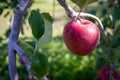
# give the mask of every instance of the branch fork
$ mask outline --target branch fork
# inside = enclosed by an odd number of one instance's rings
[[[9,37],[8,46],[8,54],[9,62],[8,60],[9,63],[8,68],[9,66],[10,79],[13,80],[18,80],[19,79],[16,65],[16,53],[17,53],[21,56],[25,63],[28,73],[29,76],[31,76],[31,74],[30,70],[31,64],[23,49],[17,44],[18,42],[19,35],[22,22],[21,23],[22,19],[22,18],[25,12],[28,7],[29,3],[30,5],[31,0],[20,0],[19,3],[19,4],[14,12],[14,21],[13,19],[12,29]]]

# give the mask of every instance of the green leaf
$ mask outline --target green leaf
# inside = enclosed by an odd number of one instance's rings
[[[116,24],[117,21],[120,20],[120,11],[119,7],[114,7],[112,11],[112,15],[113,19],[112,24],[112,28],[114,28]]]
[[[39,47],[42,47],[43,45],[48,43],[52,41],[52,37],[53,29],[52,27],[53,19],[50,15],[49,13],[41,13],[44,19],[45,25],[45,32],[43,36],[39,41]]]
[[[98,1],[100,0],[86,0],[85,4],[84,5],[86,6]]]
[[[10,31],[11,33],[11,28],[10,28],[6,30],[5,36],[8,37],[9,37]]]
[[[112,38],[110,43],[111,43],[112,48],[116,48],[120,46],[120,42],[119,44],[120,40],[120,38],[116,37],[114,37]]]
[[[71,0],[71,1],[80,7],[84,7],[89,5],[93,3],[99,1],[97,0]]]
[[[33,11],[32,9],[31,14],[29,17],[29,23],[31,27],[33,36],[38,40],[40,38],[41,38],[44,33],[45,29],[45,24],[43,19],[40,13],[34,10]]]
[[[118,58],[119,60],[120,56],[120,46],[116,48],[113,48],[113,52],[115,55],[116,60]]]
[[[31,61],[31,69],[34,75],[39,78],[41,79],[43,76],[47,74],[49,70],[48,69],[48,58],[43,54],[35,53],[37,54],[32,55],[31,59],[30,57]]]
[[[119,39],[120,37],[120,20],[116,22],[114,30],[114,36],[118,37]]]
[[[3,10],[4,9],[0,7],[0,16],[2,14]]]
[[[44,13],[46,12],[42,13],[41,12],[42,17],[52,23],[53,21],[53,20],[52,16],[48,13]]]

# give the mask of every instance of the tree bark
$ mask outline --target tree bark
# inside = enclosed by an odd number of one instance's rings
[[[18,5],[14,12],[14,18],[11,31],[9,38],[8,47],[8,59],[9,57],[8,61],[9,59],[8,64],[9,62],[8,66],[10,75],[10,79],[13,80],[18,80],[19,79],[16,65],[16,52],[19,53],[19,54],[23,59],[26,65],[26,66],[28,73],[29,77],[31,75],[30,70],[30,62],[28,58],[25,54],[24,50],[21,50],[23,49],[19,47],[17,43],[18,43],[18,41],[20,30],[22,18],[24,14],[24,13],[28,7],[29,3],[30,5],[31,0],[20,0]]]

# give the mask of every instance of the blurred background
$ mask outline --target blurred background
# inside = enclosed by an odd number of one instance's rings
[[[29,14],[31,10],[38,10],[41,12],[49,12],[52,17],[54,20],[52,26],[53,29],[52,34],[52,40],[51,42],[40,47],[40,52],[45,54],[48,56],[49,68],[49,72],[46,76],[51,80],[97,80],[98,73],[100,69],[104,66],[109,66],[114,68],[119,74],[120,72],[120,23],[120,1],[118,0],[99,0],[94,3],[84,7],[85,8],[80,8],[70,0],[66,0],[69,5],[76,11],[80,11],[80,9],[82,9],[86,12],[90,13],[99,17],[103,24],[104,25],[106,34],[109,36],[109,43],[110,47],[106,46],[106,42],[104,37],[101,33],[101,39],[99,44],[96,49],[92,52],[92,54],[85,56],[78,56],[74,54],[71,53],[66,47],[63,41],[62,35],[64,26],[70,19],[66,14],[63,8],[58,4],[57,0],[34,0],[31,5],[27,12],[25,14],[23,20],[23,29],[21,29],[19,43],[24,50],[28,54],[33,52],[34,44],[35,44],[33,34],[32,36],[30,25],[29,27],[28,20]],[[11,30],[12,20],[13,20],[14,10],[17,5],[18,2],[15,0],[0,0],[0,80],[9,80],[8,61],[8,50],[7,46],[9,34]],[[21,65],[18,59],[19,57],[17,54],[17,59],[16,61],[18,69],[18,71],[20,75],[20,80],[24,80],[27,76],[25,65]],[[95,20],[89,19],[90,20],[96,23],[97,24]]]

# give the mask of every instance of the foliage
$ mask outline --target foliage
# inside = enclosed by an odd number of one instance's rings
[[[2,14],[5,9],[11,9],[15,8],[18,2],[16,1],[18,0],[0,0],[0,14]],[[10,14],[9,13],[8,11],[6,15]]]
[[[39,12],[33,10],[32,9],[31,14],[29,17],[29,24],[30,24],[33,36],[37,39],[36,42],[35,47],[34,54],[29,55],[31,62],[31,70],[36,77],[41,79],[42,77],[48,73],[48,62],[47,57],[43,54],[39,53],[39,49],[41,45],[42,48],[42,45],[51,41],[52,35],[52,24],[53,20],[49,13],[44,13],[40,14]]]
[[[99,1],[97,0],[71,0],[71,1],[80,7],[84,7],[89,5],[93,3]]]
[[[30,59],[31,63],[31,69],[33,73],[36,77],[41,78],[46,74],[48,73],[48,60],[46,56],[43,54],[37,53],[30,56],[32,57]]]
[[[80,3],[80,5],[76,3],[76,0],[71,0],[71,1],[79,6],[84,8],[83,6],[87,3],[91,4],[85,7],[85,11],[89,13],[93,14],[99,17],[103,24],[105,29],[105,31],[109,38],[109,46],[107,46],[105,39],[103,35],[101,35],[101,39],[99,44],[97,48],[93,51],[91,55],[86,56],[82,57],[74,55],[69,51],[68,50],[64,44],[62,37],[62,35],[58,36],[52,38],[52,32],[53,34],[52,27],[53,20],[52,17],[48,14],[50,13],[39,13],[41,14],[40,18],[39,22],[42,18],[44,21],[44,27],[45,32],[41,33],[40,32],[41,36],[37,34],[37,37],[33,36],[37,39],[39,39],[36,43],[34,38],[33,37],[27,38],[29,37],[23,37],[18,40],[20,40],[18,44],[23,48],[29,57],[30,57],[30,55],[34,53],[34,49],[36,49],[36,45],[37,45],[38,53],[39,51],[40,55],[45,54],[44,57],[45,57],[42,62],[38,65],[35,64],[35,68],[39,70],[37,71],[35,70],[39,76],[43,75],[44,74],[39,75],[39,72],[45,68],[47,64],[48,69],[49,67],[49,71],[47,74],[45,73],[50,80],[97,80],[97,76],[98,72],[101,68],[101,67],[106,66],[114,67],[119,73],[120,69],[119,67],[120,59],[120,53],[119,55],[120,49],[120,5],[120,1],[118,0],[118,3],[115,3],[115,0],[99,0],[101,1],[93,0],[90,1],[92,2],[85,2],[90,0],[79,0],[83,2],[84,3]],[[9,80],[8,63],[8,56],[7,58],[8,53],[7,48],[8,36],[10,32],[10,28],[4,35],[0,36],[0,80]],[[1,15],[3,11],[8,8],[13,9],[16,5],[16,0],[0,0],[0,13]],[[17,61],[18,71],[20,75],[20,80],[24,80],[27,76],[27,72],[25,66],[20,64],[18,61],[18,56],[20,55],[17,55]],[[45,65],[44,66],[40,68],[41,64]],[[37,12],[35,12],[35,14],[40,14]],[[33,59],[34,60],[33,63],[37,60]],[[95,2],[96,3],[92,4],[91,3]],[[40,59],[41,56],[37,58]],[[52,42],[50,43],[49,42],[52,40]],[[47,67],[46,70],[45,72],[47,72]],[[31,18],[27,15],[29,18],[30,19]],[[30,22],[30,23],[31,24],[33,21]],[[45,61],[46,64],[43,63]],[[96,21],[91,20],[94,22]],[[33,19],[32,17],[31,21]],[[37,26],[40,28],[38,25]],[[50,44],[46,44],[47,43],[48,43]],[[47,61],[48,58],[48,63]]]
[[[34,10],[33,11],[32,9],[31,14],[29,18],[29,24],[30,24],[33,36],[38,40],[41,36],[42,38],[43,33],[44,35],[45,28],[45,24],[41,14],[38,12]]]
[[[44,44],[46,44],[52,41],[52,36],[53,30],[52,26],[53,22],[53,19],[49,13],[44,13],[46,12],[42,13],[41,13],[45,23],[45,31],[43,35],[43,38],[42,36],[38,42],[39,45],[38,45],[40,49]]]
[[[120,4],[115,5],[114,2],[115,1],[110,0],[112,1],[101,1],[97,4],[99,5],[91,6],[91,10],[89,7],[88,12],[89,12],[97,16],[99,16],[100,20],[101,19],[105,29],[107,36],[108,34],[109,40],[109,47],[108,47],[105,45],[106,43],[103,37],[101,36],[102,37],[99,45],[98,49],[101,48],[102,50],[102,52],[98,52],[103,54],[99,57],[103,56],[104,57],[104,61],[106,61],[104,65],[108,65],[113,67],[113,66],[115,67],[116,65],[114,64],[119,64],[119,57],[117,53],[114,51],[117,51],[120,46],[120,44],[118,43],[120,40],[120,38],[116,35],[120,35],[119,32],[120,31],[117,31],[116,32],[116,27],[117,29],[118,30],[120,29],[117,28],[118,27],[119,23],[118,23],[120,19],[120,14],[118,14],[120,10],[117,9],[120,8]],[[106,57],[106,59],[104,55],[108,56]],[[112,60],[110,58],[111,56]],[[116,56],[117,56],[118,56],[117,58]],[[100,7],[101,6],[103,7]],[[119,34],[116,34],[117,33]]]

